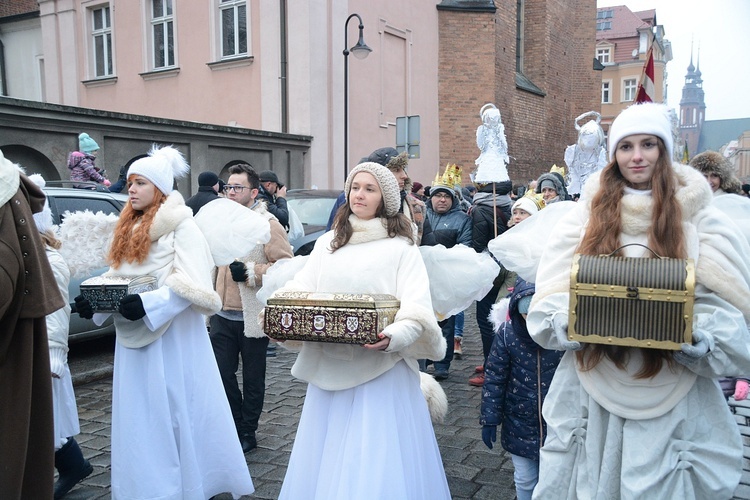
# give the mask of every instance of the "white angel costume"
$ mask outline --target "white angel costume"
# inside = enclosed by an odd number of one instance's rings
[[[211,272],[214,264],[209,247],[179,192],[173,191],[157,212],[150,231],[151,247],[144,263],[126,262],[104,274],[136,276],[149,275],[157,279],[158,289],[140,294],[146,314],[141,320],[129,321],[118,314],[114,316],[117,336],[113,384],[112,434],[112,495],[114,499],[205,499],[223,492],[231,492],[236,497],[252,493],[254,488],[236,432],[206,329],[203,314],[213,314],[221,308],[221,302],[212,285]],[[94,321],[101,324],[108,315],[95,313]]]
[[[309,383],[306,398],[289,464],[280,495],[281,499],[382,499],[386,498],[443,499],[451,497],[424,395],[421,389],[417,358],[441,359],[445,351],[445,342],[433,314],[428,287],[428,278],[418,248],[401,237],[389,238],[380,218],[363,221],[352,215],[353,235],[348,243],[334,252],[328,250],[334,233],[328,232],[319,238],[303,269],[280,290],[392,294],[401,300],[401,306],[394,322],[382,331],[391,341],[386,351],[370,351],[361,346],[299,341],[300,351],[291,375]]]
[[[750,248],[746,240],[724,215],[711,207],[711,192],[702,176],[688,166],[673,165],[688,256],[696,261],[696,296],[692,328],[705,333],[711,346],[708,354],[688,367],[675,362],[671,368],[666,363],[655,377],[646,379],[634,377],[641,367],[641,349],[631,348],[623,371],[605,357],[591,371],[580,371],[574,351],[567,351],[558,368],[543,407],[543,415],[548,425],[548,436],[541,452],[540,480],[533,497],[541,499],[731,498],[742,473],[742,440],[715,378],[750,374],[750,335],[746,324],[750,316],[750,270],[745,262]],[[599,172],[590,177],[580,203],[557,223],[540,262],[536,280],[536,291],[528,317],[528,328],[535,341],[547,349],[560,348],[552,327],[554,316],[568,314],[569,280],[572,258],[586,230],[592,196],[599,190]],[[653,207],[651,192],[626,189],[622,199],[620,243],[646,243]],[[643,248],[627,247],[625,256],[642,257]]]

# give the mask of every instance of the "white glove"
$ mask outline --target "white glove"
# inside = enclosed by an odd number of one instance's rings
[[[675,352],[674,359],[680,363],[686,366],[692,365],[707,355],[710,350],[711,344],[711,340],[707,334],[700,330],[694,330],[692,334],[692,344],[683,343],[681,346],[681,351]]]
[[[582,349],[583,347],[580,342],[568,340],[568,318],[567,314],[556,314],[553,318],[552,323],[553,329],[561,350],[566,350],[577,351]]]

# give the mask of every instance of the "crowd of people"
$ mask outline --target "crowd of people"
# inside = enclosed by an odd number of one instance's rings
[[[548,224],[543,249],[530,253],[534,274],[501,259],[489,291],[475,301],[483,360],[467,383],[482,388],[477,435],[492,450],[500,432],[500,444],[512,457],[517,498],[730,498],[741,478],[743,443],[726,401],[746,399],[750,385],[750,275],[748,238],[730,212],[745,209],[748,194],[721,153],[704,152],[685,165],[672,162],[672,126],[661,105],[646,104],[627,107],[609,127],[607,164],[601,161],[601,142],[581,141],[570,157],[596,158],[596,171],[583,173],[571,196],[569,181],[555,169],[519,187],[508,181],[463,185],[446,175],[427,186],[408,178],[408,156],[388,147],[375,150],[350,171],[325,233],[291,279],[275,292],[389,294],[401,301],[397,315],[372,343],[361,345],[298,341],[279,342],[297,355],[291,375],[309,384],[280,498],[451,498],[433,424],[447,400],[438,382],[449,378],[452,359],[463,354],[464,312],[437,318],[430,294],[431,270],[422,259],[420,246],[466,247],[483,254],[499,239],[532,246],[535,242],[509,239],[531,223]],[[69,274],[41,191],[18,167],[0,156],[0,227],[4,235],[2,323],[11,334],[3,346],[0,376],[16,384],[2,384],[4,406],[0,423],[0,489],[12,498],[61,498],[93,470],[75,440],[79,427],[67,356],[67,327],[71,311],[100,324],[113,314],[116,331],[111,443],[113,498],[208,498],[226,491],[236,497],[255,491],[244,456],[256,448],[259,419],[263,409],[269,338],[260,326],[264,305],[256,295],[271,267],[294,258],[288,236],[292,220],[283,183],[274,171],[257,172],[250,164],[231,165],[225,182],[214,172],[200,173],[197,194],[185,201],[173,185],[190,167],[174,147],[156,147],[119,174],[130,197],[113,230],[105,277],[148,275],[156,279],[155,290],[125,295],[114,313],[100,312],[83,296],[67,298]],[[695,269],[694,306],[687,319],[693,336],[674,350],[596,344],[570,337],[570,272],[575,255],[650,258],[652,254],[671,259],[690,259]],[[210,238],[196,221],[219,198],[250,213],[265,229],[250,252],[218,264]],[[117,190],[96,166],[97,143],[84,133],[67,163],[77,187],[90,188],[94,182]],[[242,390],[237,382],[242,359]]]

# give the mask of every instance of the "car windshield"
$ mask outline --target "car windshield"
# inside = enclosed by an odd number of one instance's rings
[[[304,226],[326,226],[332,209],[335,202],[335,198],[296,198],[292,199],[288,199],[288,205],[297,215]]]

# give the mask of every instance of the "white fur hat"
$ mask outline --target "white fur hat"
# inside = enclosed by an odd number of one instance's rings
[[[665,105],[654,103],[633,104],[620,113],[615,119],[610,128],[608,136],[609,142],[609,156],[610,162],[614,157],[618,143],[627,136],[639,134],[649,134],[654,135],[662,139],[665,145],[671,161],[671,157],[673,153],[673,138],[671,121],[668,109]]]
[[[46,196],[43,210],[38,213],[34,213],[33,217],[39,232],[44,233],[53,228],[53,220],[49,202]],[[38,186],[41,188],[45,187],[46,183],[45,179],[39,174],[32,174],[27,177]]]
[[[160,147],[153,145],[147,156],[136,161],[130,166],[127,175],[127,179],[132,175],[139,175],[144,177],[150,181],[164,194],[169,195],[173,189],[174,180],[182,177],[186,175],[190,168],[183,156],[178,150],[171,146]]]
[[[349,173],[345,185],[345,192],[348,203],[352,180],[358,172],[367,172],[373,175],[378,183],[380,188],[385,207],[386,215],[393,218],[398,212],[401,205],[400,189],[396,178],[389,169],[377,163],[371,162],[366,162],[358,165]]]
[[[532,215],[536,214],[539,210],[536,203],[530,198],[526,196],[524,196],[517,199],[517,201],[513,204],[511,212],[517,208],[521,209]]]

